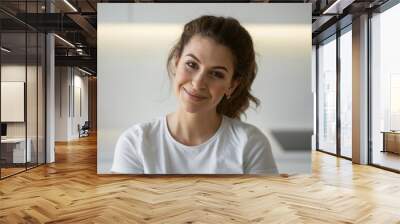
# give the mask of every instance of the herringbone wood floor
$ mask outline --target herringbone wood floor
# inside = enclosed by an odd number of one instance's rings
[[[351,162],[318,152],[313,152],[313,171],[312,175],[274,176],[267,177],[245,176],[101,176],[96,174],[96,146],[95,137],[89,137],[79,141],[56,145],[56,163],[40,167],[4,180],[0,181],[0,223],[172,223],[373,223],[400,223],[400,175],[368,166],[353,165]]]

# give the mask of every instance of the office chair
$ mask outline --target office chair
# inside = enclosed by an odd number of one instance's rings
[[[85,122],[79,129],[79,125],[78,124],[79,134],[79,138],[82,137],[86,137],[90,134],[88,132],[90,128],[89,121],[85,121]]]

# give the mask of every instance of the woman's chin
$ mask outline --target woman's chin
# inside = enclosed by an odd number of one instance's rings
[[[202,109],[198,107],[194,106],[184,106],[183,108],[185,112],[189,113],[193,113],[193,114],[197,113],[201,113],[202,111]]]
[[[188,103],[182,102],[181,105],[181,110],[188,113],[194,114],[198,113],[202,113],[206,112],[204,105],[203,106],[199,105],[195,105]]]

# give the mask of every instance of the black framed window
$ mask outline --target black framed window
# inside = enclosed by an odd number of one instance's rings
[[[348,159],[352,157],[351,135],[352,131],[352,47],[352,26],[350,24],[337,32],[317,45],[317,79],[317,119],[317,150]]]

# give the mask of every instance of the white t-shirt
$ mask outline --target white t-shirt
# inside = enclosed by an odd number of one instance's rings
[[[187,146],[175,140],[170,133],[167,124],[166,115],[149,122],[137,124],[126,130],[119,138],[116,145],[113,164],[111,170],[113,173],[134,174],[276,174],[278,173],[272,153],[270,144],[267,138],[259,129],[254,126],[235,119],[224,116],[220,126],[216,133],[212,137],[202,144],[194,146]]]

